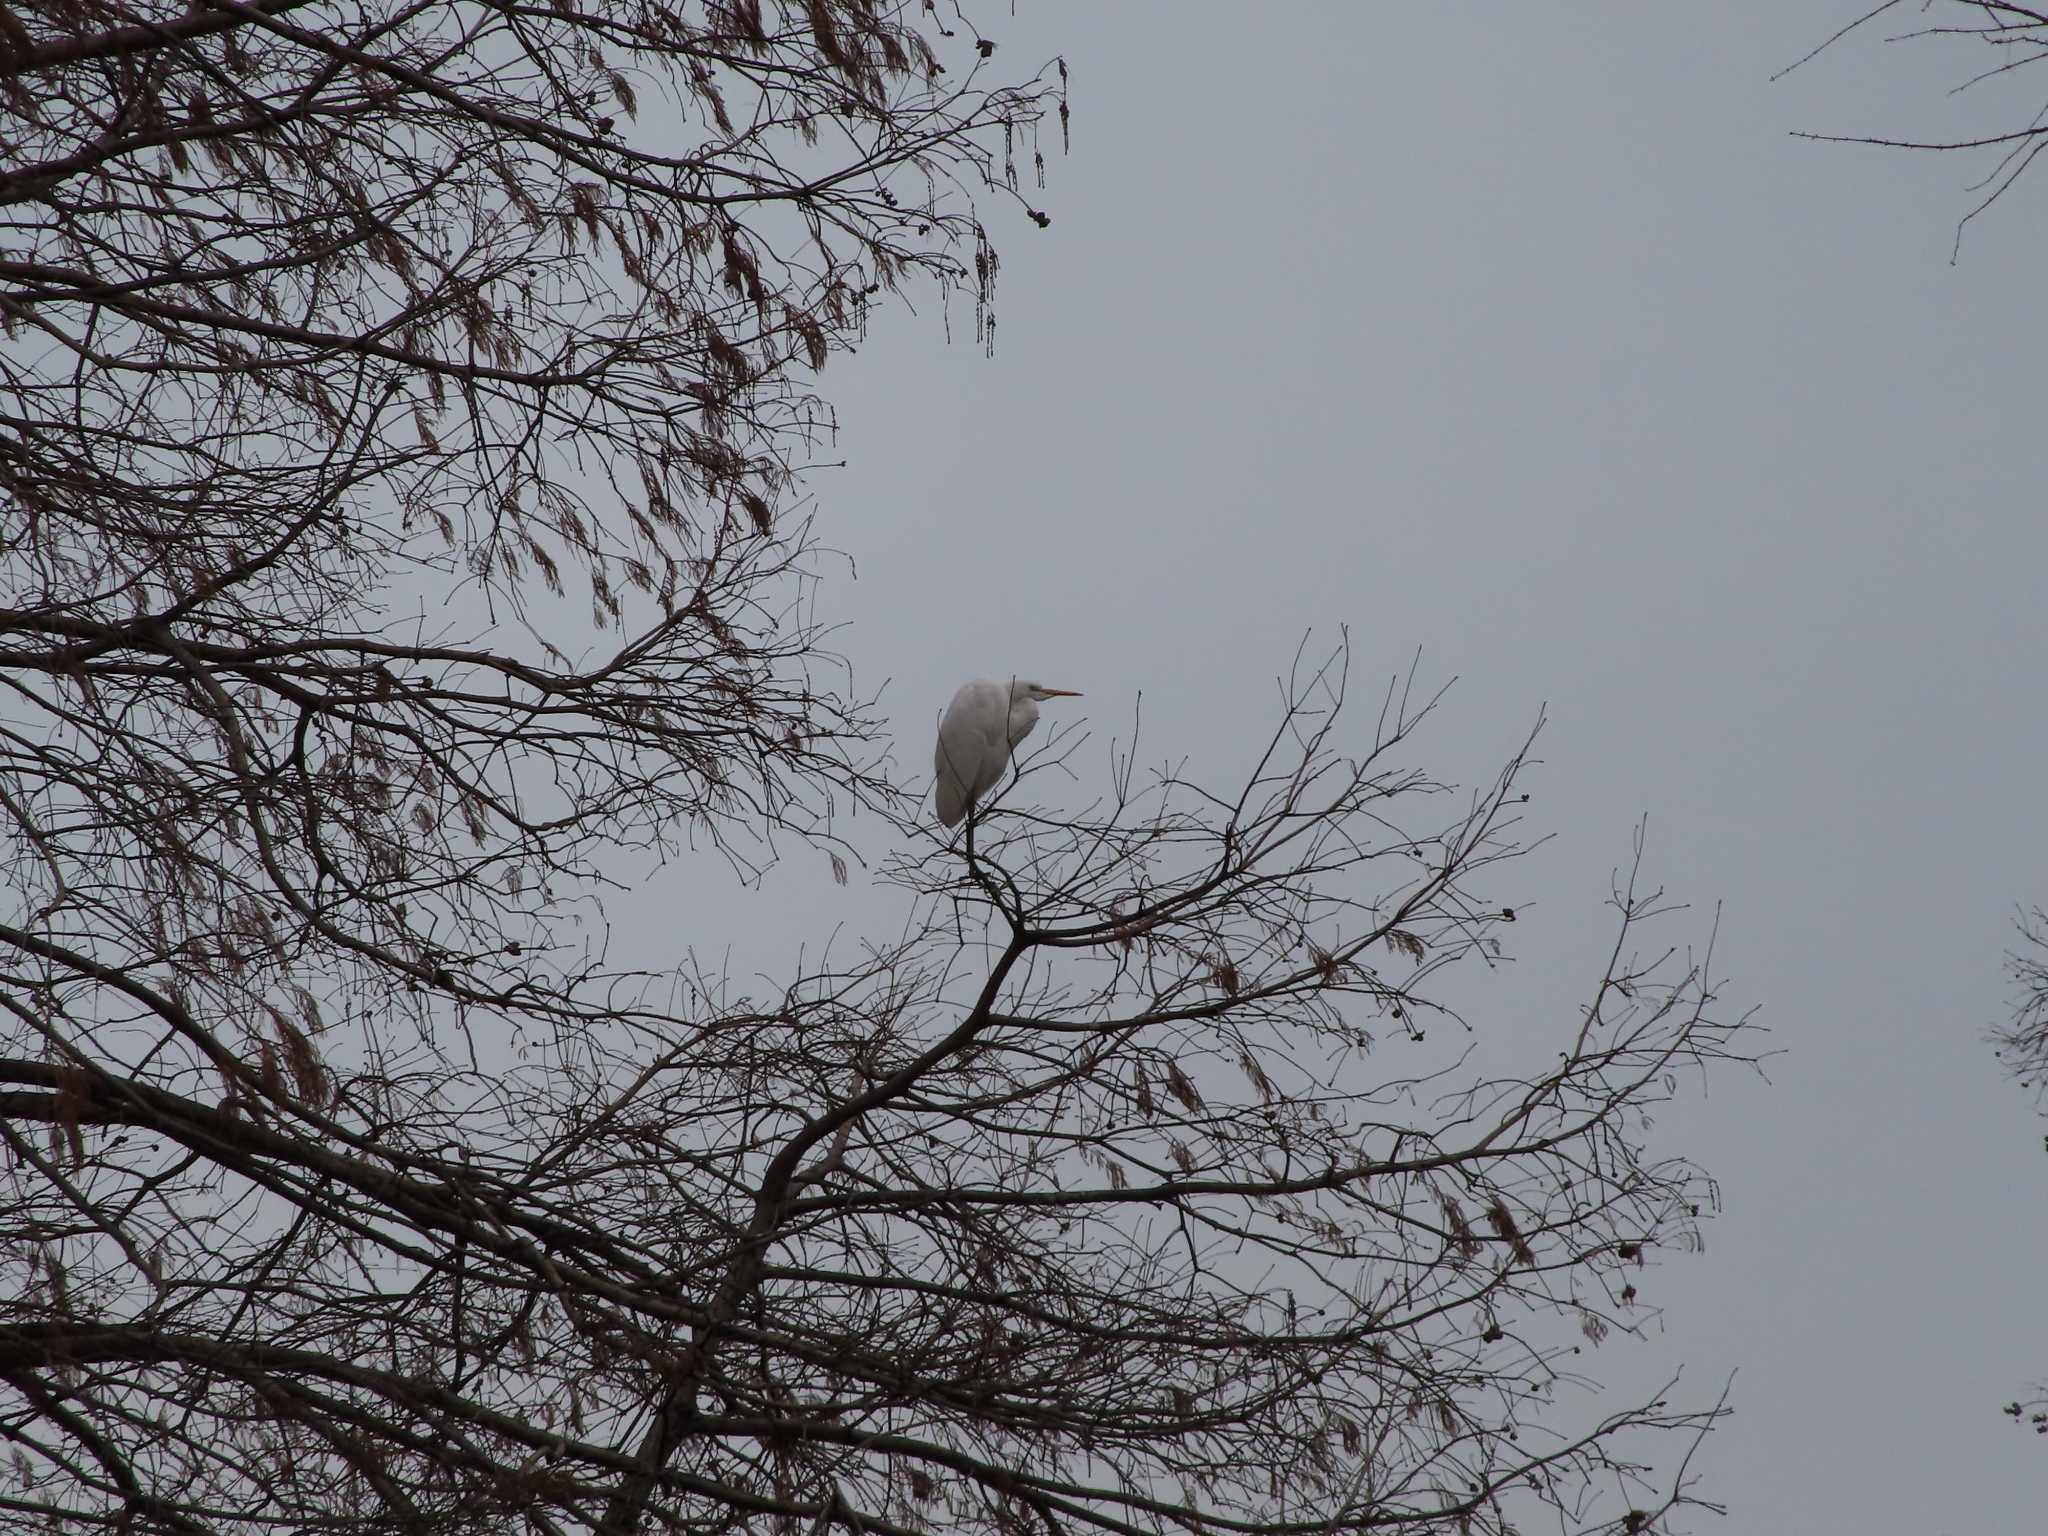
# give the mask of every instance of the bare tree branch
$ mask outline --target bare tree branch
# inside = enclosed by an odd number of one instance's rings
[[[1913,13],[1956,17],[1953,23],[1922,26],[1884,38],[1888,42],[1917,44],[1936,49],[1966,46],[1992,49],[1990,66],[1968,71],[1950,94],[1998,89],[2019,93],[1998,109],[2020,126],[1991,133],[1921,136],[1886,133],[1797,133],[1793,136],[1828,143],[1859,144],[1882,148],[1955,152],[1991,149],[2001,150],[1987,173],[1969,188],[1979,199],[1958,221],[1953,256],[1959,256],[1962,236],[1969,224],[1995,204],[2019,181],[2048,143],[2048,99],[2026,71],[2048,60],[2048,12],[2003,0],[1922,0]],[[1781,78],[1901,8],[1901,0],[1885,0],[1844,25],[1774,78]]]
[[[1681,920],[1631,865],[1613,889],[1615,942],[1577,1013],[1555,1020],[1499,995],[1515,911],[1491,887],[1519,852],[1530,744],[1469,796],[1412,765],[1413,738],[1435,704],[1398,680],[1362,727],[1345,715],[1348,653],[1294,668],[1258,763],[1225,791],[1116,753],[1102,802],[1061,817],[1029,803],[1076,738],[1055,736],[952,842],[919,821],[812,614],[821,565],[797,475],[834,423],[816,376],[898,288],[970,304],[987,346],[998,263],[983,216],[1032,210],[1017,163],[1064,100],[1064,69],[1003,86],[960,8],[871,0],[626,5],[33,1],[0,9],[0,566],[0,1525],[83,1533],[880,1532],[1506,1532],[1540,1511],[1570,1530],[1642,1530],[1692,1506],[1691,1450],[1725,1405],[1578,1398],[1588,1350],[1645,1325],[1652,1259],[1695,1245],[1712,1182],[1649,1147],[1647,1113],[1748,1044],[1716,1002],[1712,962],[1653,935]],[[858,807],[894,935],[756,986],[610,953],[604,904],[652,864],[697,854],[754,874],[794,842],[849,849]]]

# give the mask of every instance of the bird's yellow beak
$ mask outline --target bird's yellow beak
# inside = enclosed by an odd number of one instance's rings
[[[1079,697],[1084,696],[1080,691],[1051,688],[1041,686],[1038,691],[1045,696]]]

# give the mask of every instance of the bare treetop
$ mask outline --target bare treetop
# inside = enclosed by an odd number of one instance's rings
[[[1959,256],[1964,230],[2018,184],[2048,145],[2048,124],[2042,111],[2043,89],[2032,68],[2048,64],[2048,9],[2004,0],[1884,0],[1853,12],[1849,20],[1774,78],[1781,78],[1853,36],[1882,29],[1883,41],[1946,48],[1954,63],[1950,96],[1989,97],[1999,120],[1983,130],[1919,135],[1895,128],[1869,132],[1803,132],[1794,136],[1826,142],[1909,150],[1976,153],[1983,174],[1967,186],[1973,202],[1957,223],[1954,254]]]
[[[1346,655],[1287,678],[1266,755],[1227,792],[1115,756],[1108,790],[1057,816],[1031,794],[1076,738],[1053,731],[1007,785],[992,777],[956,838],[917,821],[808,615],[815,564],[796,476],[833,424],[813,376],[899,285],[956,295],[986,345],[997,265],[982,215],[1027,222],[1040,116],[1064,112],[1063,75],[990,86],[992,45],[953,7],[860,0],[632,6],[183,2],[0,9],[0,685],[0,1526],[175,1536],[565,1532],[1311,1533],[1380,1529],[1506,1532],[1534,1514],[1573,1529],[1646,1530],[1695,1501],[1688,1450],[1720,1405],[1579,1401],[1585,1351],[1653,1316],[1636,1289],[1660,1252],[1692,1245],[1712,1184],[1649,1146],[1644,1112],[1746,1045],[1715,1009],[1708,958],[1637,938],[1672,911],[1624,875],[1614,948],[1576,1016],[1547,1020],[1540,1065],[1442,984],[1501,962],[1516,912],[1488,883],[1518,848],[1526,753],[1467,796],[1408,758],[1429,705],[1392,686],[1370,722],[1345,715]],[[872,808],[892,933],[754,986],[609,953],[604,901],[652,859],[705,854],[751,868],[791,837],[837,846],[846,805]]]
[[[6,782],[32,939],[51,964],[159,969],[172,992],[202,991],[255,1027],[277,985],[310,969],[549,1015],[563,989],[519,951],[562,874],[588,876],[591,852],[683,836],[720,842],[738,859],[770,827],[822,832],[823,789],[878,793],[861,748],[870,723],[821,667],[804,600],[811,567],[803,523],[784,520],[795,463],[831,424],[810,380],[882,291],[921,278],[987,307],[995,262],[968,192],[1013,196],[1014,153],[1048,101],[1043,88],[983,88],[985,45],[920,8],[856,2],[782,7],[406,5],[14,6],[0,29],[5,250],[0,256],[0,491],[8,506],[0,648],[18,718]],[[441,605],[463,583],[488,594],[501,621],[487,638],[449,623]],[[600,628],[596,650],[561,629],[572,583]]]

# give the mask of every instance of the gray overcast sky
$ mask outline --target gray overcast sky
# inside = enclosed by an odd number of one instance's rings
[[[1631,1382],[1678,1361],[1704,1399],[1734,1367],[1737,1415],[1706,1452],[1707,1491],[1731,1504],[1730,1530],[1829,1533],[2038,1531],[2048,1490],[2048,1449],[1996,1411],[2048,1365],[2048,1167],[2040,1124],[1980,1039],[2008,1000],[2000,966],[2015,902],[2048,899],[2043,670],[2039,271],[2048,249],[2048,174],[1972,227],[1956,267],[1947,258],[1977,162],[1799,143],[1789,131],[1928,131],[1992,123],[1994,102],[1944,99],[1973,59],[1855,42],[1773,85],[1769,77],[1863,7],[1859,0],[1732,4],[1026,4],[992,28],[1013,71],[1063,52],[1074,74],[1074,154],[1052,152],[1046,233],[1006,216],[996,361],[923,319],[885,315],[860,358],[827,371],[851,468],[818,477],[822,536],[859,563],[824,599],[863,683],[886,690],[907,769],[922,772],[934,716],[964,676],[1015,671],[1088,692],[1086,774],[1143,690],[1149,750],[1230,768],[1304,628],[1349,625],[1362,670],[1385,674],[1422,646],[1426,674],[1463,678],[1419,757],[1465,783],[1486,776],[1548,701],[1532,827],[1559,835],[1515,874],[1536,909],[1493,1016],[1539,1033],[1566,1025],[1610,934],[1599,904],[1638,814],[1651,815],[1650,870],[1708,919],[1718,901],[1728,991],[1773,1030],[1772,1086],[1732,1074],[1659,1126],[1660,1148],[1694,1154],[1722,1179],[1726,1205],[1700,1258],[1668,1260],[1644,1285],[1669,1331],[1646,1346],[1610,1341],[1597,1369]],[[778,891],[809,919],[858,921],[863,895],[809,882]]]

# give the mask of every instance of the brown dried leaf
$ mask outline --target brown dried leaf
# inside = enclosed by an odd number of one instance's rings
[[[1477,1254],[1479,1245],[1462,1208],[1456,1200],[1449,1196],[1440,1196],[1440,1203],[1446,1222],[1452,1235],[1454,1249],[1461,1257],[1469,1258]]]
[[[331,1102],[332,1086],[329,1075],[310,1039],[287,1015],[273,1007],[268,1010],[276,1028],[278,1040],[299,1101],[323,1109]]]
[[[1525,1266],[1532,1266],[1536,1263],[1534,1254],[1520,1233],[1515,1219],[1502,1199],[1495,1197],[1488,1206],[1487,1217],[1496,1234],[1510,1243],[1516,1261]]]
[[[740,500],[758,534],[766,536],[773,532],[773,518],[769,503],[757,492],[750,490],[741,490]]]

